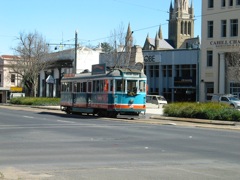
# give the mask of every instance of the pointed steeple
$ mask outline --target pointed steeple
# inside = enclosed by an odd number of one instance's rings
[[[172,1],[171,0],[170,5],[169,11],[171,12],[173,9]]]
[[[153,49],[158,50],[159,48],[159,37],[158,32],[156,32],[155,41],[155,48]]]
[[[160,24],[158,34],[159,39],[163,39],[162,33],[162,29]]]
[[[180,9],[180,1],[179,0],[175,0],[175,3],[174,8],[178,9],[179,7]]]
[[[130,22],[128,25],[127,33],[125,38],[126,50],[129,51],[131,49],[133,41],[132,33],[134,32],[131,31]]]

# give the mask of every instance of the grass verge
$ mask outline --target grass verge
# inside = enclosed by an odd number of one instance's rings
[[[11,104],[26,105],[43,106],[52,106],[59,105],[60,103],[60,98],[53,98],[37,97],[38,98],[32,97],[15,97],[17,98],[12,98],[10,101]]]
[[[220,103],[190,103],[185,102],[181,103],[172,103],[167,105],[164,109],[164,115],[167,116],[175,117],[192,118],[204,119],[217,120],[238,121],[240,121],[240,111],[236,109],[232,108],[228,105]]]

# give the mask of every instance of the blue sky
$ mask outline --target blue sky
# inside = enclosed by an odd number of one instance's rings
[[[164,38],[168,39],[168,22],[169,16],[168,12],[171,0],[98,0],[3,0],[1,3],[1,11],[0,20],[1,24],[0,33],[0,55],[7,54],[13,54],[11,48],[16,47],[18,41],[16,39],[21,32],[27,33],[36,31],[42,35],[50,44],[59,43],[74,43],[75,30],[78,30],[78,42],[82,45],[86,45],[90,44],[94,46],[98,45],[101,42],[108,42],[108,38],[113,30],[118,28],[122,23],[126,32],[128,24],[130,23],[133,34],[135,44],[143,46],[147,35],[154,38],[161,24]],[[193,0],[195,15],[195,36],[201,36],[201,0]]]

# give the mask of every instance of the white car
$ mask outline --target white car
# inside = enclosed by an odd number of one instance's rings
[[[167,101],[163,96],[159,95],[147,95],[146,98],[146,106],[152,108],[158,108],[162,107],[167,104]]]
[[[240,107],[240,100],[233,95],[231,94],[228,94],[224,95],[213,95],[211,101],[214,102],[219,102],[228,104],[233,107],[239,109]]]

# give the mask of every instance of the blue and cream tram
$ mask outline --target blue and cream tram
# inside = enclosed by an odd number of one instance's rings
[[[66,75],[62,78],[61,85],[61,100],[60,104],[62,110],[68,113],[79,113],[96,114],[103,117],[117,117],[118,114],[123,115],[139,115],[141,112],[145,114],[146,108],[146,78],[145,74],[141,71],[134,69],[125,69],[117,68],[106,70],[105,64],[101,64],[97,65],[92,65],[92,73],[84,73],[78,74]]]

